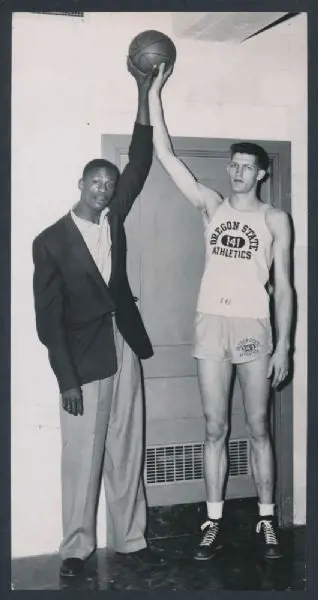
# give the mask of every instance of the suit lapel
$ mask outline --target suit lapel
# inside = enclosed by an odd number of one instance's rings
[[[94,260],[91,255],[83,238],[82,235],[74,222],[70,213],[68,213],[64,218],[64,224],[66,231],[68,248],[73,258],[81,267],[87,271],[96,282],[100,286],[106,291],[108,288]]]

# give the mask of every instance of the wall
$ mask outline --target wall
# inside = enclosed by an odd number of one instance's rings
[[[14,15],[13,28],[12,149],[12,553],[14,557],[54,552],[58,547],[61,535],[60,478],[60,443],[57,384],[48,364],[46,351],[37,340],[33,313],[31,243],[37,233],[67,211],[77,196],[77,181],[84,163],[99,154],[101,133],[130,134],[136,110],[136,85],[126,70],[125,60],[128,44],[134,35],[147,28],[159,29],[172,36],[170,13],[89,13],[82,19],[20,13]],[[307,359],[307,282],[306,278],[307,228],[307,151],[306,128],[307,106],[306,87],[306,15],[301,15],[241,45],[221,44],[174,39],[178,52],[178,61],[173,75],[164,93],[165,113],[171,135],[286,140],[292,140],[292,207],[296,230],[295,281],[298,294],[299,316],[296,344],[294,390],[294,463],[295,523],[305,523],[305,510]],[[99,513],[99,544],[106,543],[103,496]]]

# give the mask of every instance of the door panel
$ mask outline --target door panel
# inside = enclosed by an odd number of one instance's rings
[[[161,377],[164,377],[197,376],[197,371],[196,364],[191,355],[191,344],[180,344],[178,347],[178,354],[175,353],[175,345],[167,346],[156,346],[156,351],[153,357],[146,361],[143,366],[145,378],[154,378],[158,377],[159,372]]]
[[[204,253],[203,230],[200,216],[192,205],[186,201],[157,162],[155,162],[145,186],[141,201],[141,225],[142,237],[141,241],[142,253],[141,266],[143,315],[151,338],[155,346],[177,346],[191,343],[192,335],[192,324],[195,312],[195,304],[203,268]]]
[[[178,444],[187,440],[194,443],[204,441],[204,423],[198,383],[196,362],[190,354],[197,297],[204,266],[204,248],[203,225],[200,213],[182,195],[156,160],[143,191],[140,203],[141,249],[141,301],[142,313],[155,349],[155,356],[144,364],[147,416],[146,442],[148,446],[154,446],[154,431],[156,431],[156,445]],[[229,194],[226,167],[228,156],[215,156],[211,154],[199,157],[180,154],[181,158],[198,179],[215,188],[223,195]],[[231,439],[246,439],[244,414],[240,389],[236,381],[232,400]],[[236,477],[234,488],[230,477],[227,493],[230,497],[237,494],[244,496],[255,495],[255,490],[251,477]],[[153,486],[148,491],[148,500],[152,503],[159,502],[161,491]],[[183,433],[180,438],[180,428],[176,424],[175,419],[183,420]],[[176,502],[178,498],[180,483],[175,483]],[[188,481],[188,487],[197,486],[198,482]],[[173,495],[170,483],[169,497],[171,502]],[[165,428],[169,420],[169,435]],[[159,428],[158,420],[163,421]],[[157,436],[160,429],[161,439]]]
[[[154,348],[154,356],[143,363],[146,399],[146,437],[147,455],[146,466],[159,472],[164,468],[169,480],[164,483],[156,482],[146,486],[148,503],[154,505],[205,500],[205,487],[202,479],[193,479],[186,473],[197,468],[205,430],[198,383],[196,361],[190,356],[197,297],[204,266],[204,249],[203,226],[200,213],[181,194],[154,157],[153,165],[143,190],[126,220],[126,228],[128,244],[128,274],[133,293],[139,297],[139,307]],[[228,149],[232,140],[213,140],[193,138],[174,138],[174,150],[199,180],[227,197],[229,190],[226,168],[229,158]],[[250,471],[242,397],[238,382],[235,381],[232,403],[230,452],[234,473],[228,480],[227,497],[248,497],[256,494]],[[262,187],[262,200],[271,203],[282,198],[278,166],[279,143],[268,142],[261,144],[270,152],[272,176]],[[103,136],[103,156],[117,163],[121,170],[126,162],[129,136]],[[170,474],[177,471],[180,451],[184,453],[184,465],[187,481],[174,481]],[[240,452],[242,452],[242,467],[240,471]],[[154,455],[158,456],[154,465],[152,461]]]

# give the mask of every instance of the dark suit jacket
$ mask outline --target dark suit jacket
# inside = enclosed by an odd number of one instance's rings
[[[152,127],[135,123],[129,154],[129,161],[120,176],[108,215],[112,245],[111,250],[111,274],[108,286],[104,281],[78,229],[69,213],[38,235],[33,244],[34,276],[34,294],[37,330],[40,341],[48,348],[50,362],[57,379],[61,392],[95,380],[111,376],[117,371],[117,364],[111,313],[115,312],[116,324],[127,343],[139,358],[148,358],[154,353],[128,282],[126,270],[126,241],[124,221],[134,201],[141,191],[150,169],[153,151],[152,142]]]

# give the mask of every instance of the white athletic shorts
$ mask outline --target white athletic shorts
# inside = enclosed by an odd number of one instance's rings
[[[193,356],[198,359],[212,359],[216,361],[226,361],[235,364],[247,362],[254,360],[264,355],[271,354],[273,349],[272,338],[272,332],[269,318],[262,319],[235,317],[228,317],[197,312],[194,325],[194,333]]]

